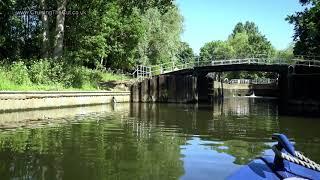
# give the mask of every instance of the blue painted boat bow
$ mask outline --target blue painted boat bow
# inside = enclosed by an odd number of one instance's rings
[[[268,179],[279,179],[294,178],[307,179],[320,180],[320,169],[318,169],[319,165],[308,159],[305,161],[301,162],[299,161],[305,160],[298,157],[293,144],[292,144],[284,134],[274,134],[271,138],[278,141],[278,144],[273,147],[274,152],[271,152],[263,156],[252,161],[247,165],[241,168],[236,172],[226,179],[233,180],[244,179],[248,180],[253,179],[257,180]],[[314,165],[313,169],[310,165]],[[294,159],[297,162],[293,162]]]

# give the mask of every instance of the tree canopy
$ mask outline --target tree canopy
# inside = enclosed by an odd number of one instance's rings
[[[180,35],[182,31],[182,27],[183,19],[178,9],[172,0],[141,0],[141,1],[129,0],[93,1],[41,0],[5,0],[0,6],[1,15],[0,20],[2,26],[0,30],[0,59],[9,59],[9,61],[14,61],[19,59],[40,58],[61,58],[68,62],[93,68],[102,66],[129,70],[139,63],[150,64],[156,64],[171,61],[177,61],[180,48]]]
[[[256,24],[252,22],[247,22],[243,23],[239,22],[235,26],[232,32],[229,37],[226,41],[214,41],[206,43],[200,50],[200,56],[202,61],[208,61],[225,59],[240,58],[265,57],[273,57],[277,54],[275,49],[263,34],[259,30]],[[229,73],[225,73],[225,77],[230,79],[235,78],[254,78],[261,77],[266,75],[266,73],[258,72],[249,73],[247,72],[233,72]],[[282,54],[278,53],[279,57],[287,55],[285,50]]]
[[[181,63],[190,63],[195,61],[195,56],[193,50],[189,45],[189,44],[185,42],[181,42],[179,51],[178,56],[178,61]]]
[[[259,30],[257,26],[253,22],[249,22],[241,23],[236,24],[235,27],[229,37],[226,41],[213,41],[205,44],[200,50],[200,55],[202,60],[206,60],[238,58],[244,58],[261,56],[269,57],[274,55],[275,51],[271,43],[267,39]]]
[[[294,35],[295,46],[294,47],[294,55],[315,56],[320,56],[320,23],[319,19],[320,15],[320,0],[300,0],[300,3],[305,7],[304,11],[300,12],[296,12],[296,13],[287,17],[288,22],[294,25],[295,34]]]

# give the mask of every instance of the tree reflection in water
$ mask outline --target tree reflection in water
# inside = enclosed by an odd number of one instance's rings
[[[265,150],[270,148],[271,135],[276,132],[285,133],[295,141],[298,149],[303,151],[314,160],[320,160],[320,135],[318,131],[320,124],[320,119],[293,118],[278,116],[276,102],[263,99],[231,98],[212,105],[200,104],[196,105],[164,104],[132,104],[126,108],[113,107],[115,110],[101,111],[94,113],[65,118],[63,124],[57,119],[59,123],[38,128],[26,128],[13,131],[0,131],[0,173],[3,179],[147,179],[191,179],[195,178],[206,179],[214,177],[221,179],[225,177],[240,166],[247,163],[252,159],[262,154]]]

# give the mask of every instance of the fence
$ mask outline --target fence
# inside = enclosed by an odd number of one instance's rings
[[[264,79],[232,79],[227,82],[230,84],[270,84],[277,83],[277,80],[276,79],[272,79],[266,78]]]
[[[299,65],[312,67],[320,67],[320,61],[316,60],[297,59],[291,59],[290,61],[282,59],[276,58],[245,58],[243,59],[225,59],[221,60],[203,61],[193,62],[181,64],[181,63],[170,62],[152,66],[148,66],[140,65],[136,68],[135,72],[133,73],[137,78],[139,80],[152,77],[152,76],[171,72],[186,69],[191,69],[195,67],[210,66],[230,65],[241,64],[245,64],[268,65]]]

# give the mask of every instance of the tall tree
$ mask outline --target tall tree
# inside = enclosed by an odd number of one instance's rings
[[[257,56],[261,56],[262,54],[265,56],[272,56],[274,53],[274,49],[271,44],[267,39],[259,30],[259,29],[255,23],[247,21],[244,24],[240,22],[241,23],[236,24],[236,25],[232,33],[229,37],[229,41],[234,44],[243,46],[243,41],[246,41],[246,46],[247,44],[246,50],[243,49],[240,54],[237,55],[241,57],[247,56],[248,57]],[[234,49],[238,49],[240,48],[236,48]]]
[[[1,58],[13,57],[14,55],[14,50],[16,46],[15,40],[13,35],[14,33],[11,27],[15,24],[16,18],[12,18],[14,17],[14,12],[15,2],[10,0],[5,0],[0,2],[0,13],[1,11],[0,18],[1,27],[0,30],[0,58],[3,59]]]
[[[182,30],[182,18],[177,7],[172,0],[143,0],[139,1],[133,0],[84,1],[49,0],[4,0],[0,2],[0,9],[1,13],[0,20],[0,59],[9,58],[13,60],[21,58],[44,58],[49,57],[58,58],[62,57],[65,61],[69,61],[81,65],[94,68],[100,65],[107,67],[127,69],[131,69],[138,63],[156,64],[171,61],[177,61],[177,56],[180,46],[180,34]],[[56,17],[45,13],[35,14],[30,14],[31,10],[37,11],[55,9],[57,11]],[[85,13],[76,15],[67,15],[63,12],[67,10],[78,10]],[[25,13],[18,14],[19,9],[25,11]]]
[[[54,46],[53,58],[59,58],[63,56],[63,49],[65,26],[65,13],[64,13],[66,10],[67,0],[57,0],[57,11],[58,13],[56,17],[56,33],[55,37]]]
[[[227,43],[230,44],[231,48],[232,46],[235,52],[235,57],[238,58],[243,58],[252,57],[253,52],[252,48],[253,49],[249,42],[249,37],[247,33],[245,32],[239,32],[235,34],[235,35],[228,39]]]
[[[162,14],[158,8],[149,8],[142,16],[143,30],[144,32],[140,42],[139,41],[138,49],[137,58],[141,59],[140,63],[144,63],[155,64],[165,63],[171,61],[177,61],[177,55],[179,51],[180,45],[180,35],[182,31],[182,22],[183,20],[177,8],[170,8],[166,13]]]
[[[235,24],[235,27],[229,37],[227,41],[216,41],[210,42],[204,45],[201,49],[200,56],[203,61],[210,61],[216,59],[244,58],[255,57],[260,56],[269,57],[273,55],[275,51],[271,44],[263,34],[259,30],[255,23],[251,22],[241,23],[242,22]],[[224,77],[233,78],[245,78],[260,77],[264,75],[263,73],[234,72],[230,73],[226,73]]]
[[[41,54],[42,58],[48,58],[49,56],[49,44],[50,46],[49,37],[49,18],[47,14],[45,13],[43,13],[39,16],[41,16],[42,26],[42,41]],[[47,4],[46,0],[39,0],[40,8],[42,11],[46,11],[48,8],[47,9]]]
[[[306,7],[303,12],[298,12],[293,15],[287,17],[287,19],[290,23],[294,25],[295,34],[294,35],[295,46],[294,47],[294,54],[296,55],[319,56],[320,56],[320,23],[319,19],[320,15],[320,0],[300,0],[301,4]]]
[[[145,13],[148,9],[153,8],[157,8],[160,12],[162,14],[166,13],[169,10],[174,7],[175,7],[174,2],[174,0],[117,0],[121,8],[122,6],[122,12],[125,13],[131,13],[135,7],[136,8],[139,9],[143,13]]]

